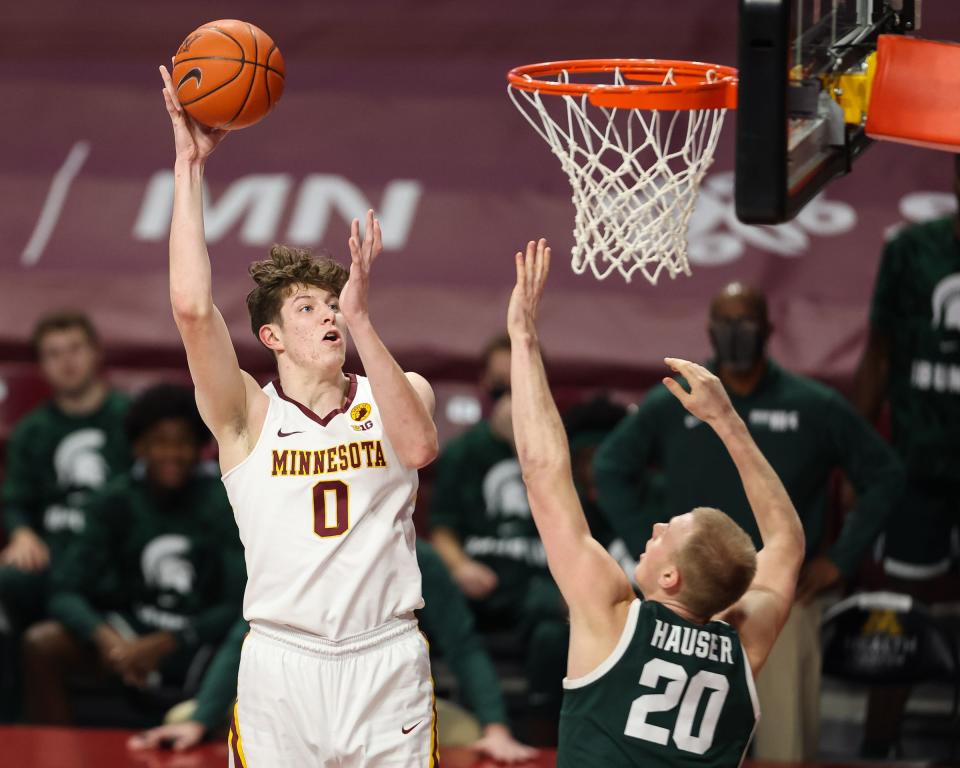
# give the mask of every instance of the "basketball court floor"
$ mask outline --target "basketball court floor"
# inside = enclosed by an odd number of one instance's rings
[[[221,768],[227,763],[226,743],[209,744],[184,753],[157,751],[134,753],[127,750],[125,744],[132,732],[119,730],[101,730],[25,727],[0,727],[1,764],[5,766],[29,766],[33,768]],[[441,763],[442,768],[493,768],[502,764],[479,758],[472,751],[465,749],[441,750]],[[538,760],[521,764],[518,768],[555,768],[555,753],[551,750],[542,750]],[[793,768],[854,768],[853,764],[827,763],[796,764]],[[752,762],[747,760],[746,768],[790,768],[791,764]],[[883,763],[888,768],[917,764]]]

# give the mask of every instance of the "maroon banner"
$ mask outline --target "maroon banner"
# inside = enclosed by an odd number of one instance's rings
[[[506,95],[505,72],[512,65],[559,58],[652,56],[736,64],[736,4],[685,0],[630,2],[530,2],[519,4],[412,2],[233,3],[171,2],[162,5],[105,1],[78,17],[76,3],[57,0],[7,9],[0,95],[3,102],[0,229],[5,247],[0,254],[0,345],[11,356],[23,355],[31,327],[39,313],[63,306],[89,309],[109,345],[149,364],[178,362],[180,350],[167,299],[166,244],[171,204],[173,145],[157,72],[192,28],[223,15],[249,19],[275,37],[286,59],[288,76],[284,100],[263,123],[229,136],[208,164],[207,230],[217,299],[246,366],[269,367],[249,328],[243,298],[251,286],[245,267],[275,242],[327,248],[345,259],[349,220],[372,205],[381,217],[387,250],[374,274],[374,321],[404,364],[452,378],[502,326],[513,273],[512,254],[530,238],[549,236],[558,258],[544,309],[544,340],[552,363],[568,382],[648,380],[659,375],[664,354],[700,358],[707,353],[705,317],[708,300],[727,281],[741,279],[768,291],[776,332],[771,351],[789,367],[835,381],[848,379],[863,341],[868,301],[884,237],[897,227],[952,210],[950,156],[897,145],[876,145],[859,162],[853,174],[835,183],[793,222],[777,227],[744,227],[732,214],[733,114],[729,115],[717,160],[706,179],[689,234],[693,276],[651,285],[574,275],[564,262],[572,244],[571,194],[558,162],[513,107]],[[951,0],[925,0],[923,35],[933,38],[960,39],[960,19]]]

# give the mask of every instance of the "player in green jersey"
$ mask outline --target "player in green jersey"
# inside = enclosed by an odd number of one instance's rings
[[[879,421],[885,401],[889,401],[893,444],[905,466],[908,480],[897,511],[888,521],[881,553],[887,589],[910,594],[926,603],[956,601],[956,555],[954,543],[960,524],[960,351],[960,212],[949,216],[906,227],[885,245],[875,284],[870,311],[868,339],[854,381],[854,402],[869,422]],[[884,687],[871,691],[864,731],[863,758],[882,758],[890,753],[909,694],[908,687]],[[953,156],[953,189],[960,206],[960,155]]]
[[[885,399],[889,399],[893,444],[906,466],[908,479],[904,502],[910,513],[892,516],[887,529],[883,562],[885,573],[897,580],[892,586],[928,601],[944,598],[929,587],[951,569],[951,538],[960,523],[957,500],[960,489],[960,213],[908,227],[886,244],[876,280],[870,312],[868,340],[855,379],[854,399],[861,413],[874,423],[879,419]],[[954,157],[954,190],[960,206],[960,154]]]
[[[609,554],[591,537],[573,482],[565,433],[548,385],[538,344],[536,317],[549,265],[550,250],[542,239],[516,255],[517,279],[508,310],[508,327],[512,342],[513,420],[517,449],[533,515],[545,546],[549,567],[570,609],[570,646],[558,754],[558,768],[641,766],[726,766],[740,763],[759,715],[753,683],[789,613],[804,552],[804,535],[795,510],[778,477],[758,449],[716,377],[700,365],[669,357],[665,362],[688,381],[689,391],[669,377],[663,383],[691,414],[712,427],[738,470],[762,537],[763,549],[757,554],[747,534],[717,509],[698,508],[655,526],[634,575],[646,599],[637,601],[626,575]]]

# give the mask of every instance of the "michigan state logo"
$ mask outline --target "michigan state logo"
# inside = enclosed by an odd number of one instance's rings
[[[360,423],[351,425],[352,429],[356,431],[365,431],[369,429],[373,426],[372,420],[368,418],[372,412],[372,406],[368,403],[359,403],[352,408],[350,412],[350,416],[353,421]]]
[[[932,308],[932,326],[936,329],[941,329],[945,331],[960,331],[960,273],[955,273],[941,280],[935,288],[931,298]]]

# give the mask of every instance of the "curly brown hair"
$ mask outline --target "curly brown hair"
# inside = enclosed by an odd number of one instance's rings
[[[325,252],[315,255],[310,250],[277,244],[271,247],[268,259],[251,263],[249,273],[257,285],[247,296],[246,301],[251,320],[252,333],[259,339],[259,330],[263,325],[271,323],[281,324],[280,310],[284,300],[299,286],[312,285],[332,292],[339,296],[348,278],[349,271]]]

